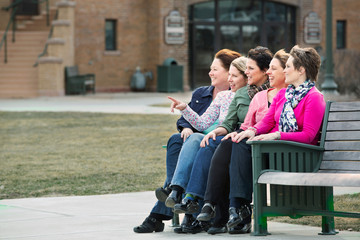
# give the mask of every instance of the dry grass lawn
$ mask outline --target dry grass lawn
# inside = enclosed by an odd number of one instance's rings
[[[162,185],[165,174],[165,156],[166,150],[162,148],[172,134],[176,132],[176,125],[177,115],[147,115],[125,114],[73,113],[0,112],[0,165],[0,199],[48,196],[83,195],[129,192],[152,190]]]

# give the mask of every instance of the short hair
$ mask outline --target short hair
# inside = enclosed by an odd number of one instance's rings
[[[290,56],[290,54],[285,52],[285,50],[283,49],[278,50],[276,53],[275,53],[273,58],[275,58],[279,60],[281,65],[284,70],[286,66],[286,63],[287,61]]]
[[[248,58],[249,58],[255,61],[260,70],[264,71],[268,69],[269,67],[269,65],[273,57],[273,55],[271,51],[268,48],[260,46],[258,46],[254,49],[250,49],[248,52]]]
[[[297,45],[296,45],[290,50],[290,55],[294,58],[293,63],[295,69],[298,70],[303,66],[306,72],[306,77],[312,81],[316,81],[317,80],[321,62],[321,60],[320,56],[315,49],[310,47],[308,48],[301,48]]]
[[[215,58],[220,60],[222,64],[223,67],[228,71],[229,71],[230,65],[233,60],[239,57],[241,57],[241,54],[235,51],[227,49],[222,49],[216,53]]]
[[[231,64],[233,66],[245,77],[246,80],[247,78],[247,77],[245,73],[246,68],[246,64],[247,58],[243,56],[239,57],[233,60]]]

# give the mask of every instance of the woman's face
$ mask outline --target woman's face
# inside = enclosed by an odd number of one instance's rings
[[[293,62],[294,58],[291,56],[287,59],[286,66],[284,70],[285,76],[285,83],[290,85],[291,84],[297,87],[301,84],[302,80],[300,77],[301,75],[301,71],[294,68]]]
[[[239,89],[247,85],[247,80],[244,76],[244,75],[240,73],[240,72],[237,68],[232,65],[231,64],[229,71],[228,80],[232,92],[236,92]]]
[[[248,58],[247,61],[246,65],[246,69],[245,74],[247,75],[248,79],[248,85],[252,85],[261,86],[267,79],[266,73],[259,68],[256,62],[252,59]]]
[[[280,60],[276,59],[278,58],[273,58],[270,64],[269,68],[266,73],[269,77],[270,86],[276,88],[281,88],[285,87],[285,76],[284,69],[282,68]]]
[[[229,84],[227,80],[228,78],[228,71],[223,67],[221,62],[219,59],[215,58],[212,63],[210,67],[210,70],[209,75],[211,79],[211,85],[218,88],[224,88],[222,87],[228,88],[229,86]]]

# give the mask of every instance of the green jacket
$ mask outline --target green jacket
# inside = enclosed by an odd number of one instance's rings
[[[243,122],[248,111],[249,105],[251,100],[250,99],[247,92],[247,86],[246,86],[237,90],[233,99],[229,106],[228,113],[225,119],[221,125],[220,126],[225,128],[226,129],[228,133],[232,132],[236,129],[238,129]]]

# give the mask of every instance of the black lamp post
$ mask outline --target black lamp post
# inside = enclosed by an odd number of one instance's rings
[[[338,87],[336,83],[334,82],[333,63],[332,35],[332,0],[326,0],[326,64],[325,81],[321,84],[322,92],[325,93],[334,94],[338,94],[337,87]]]

